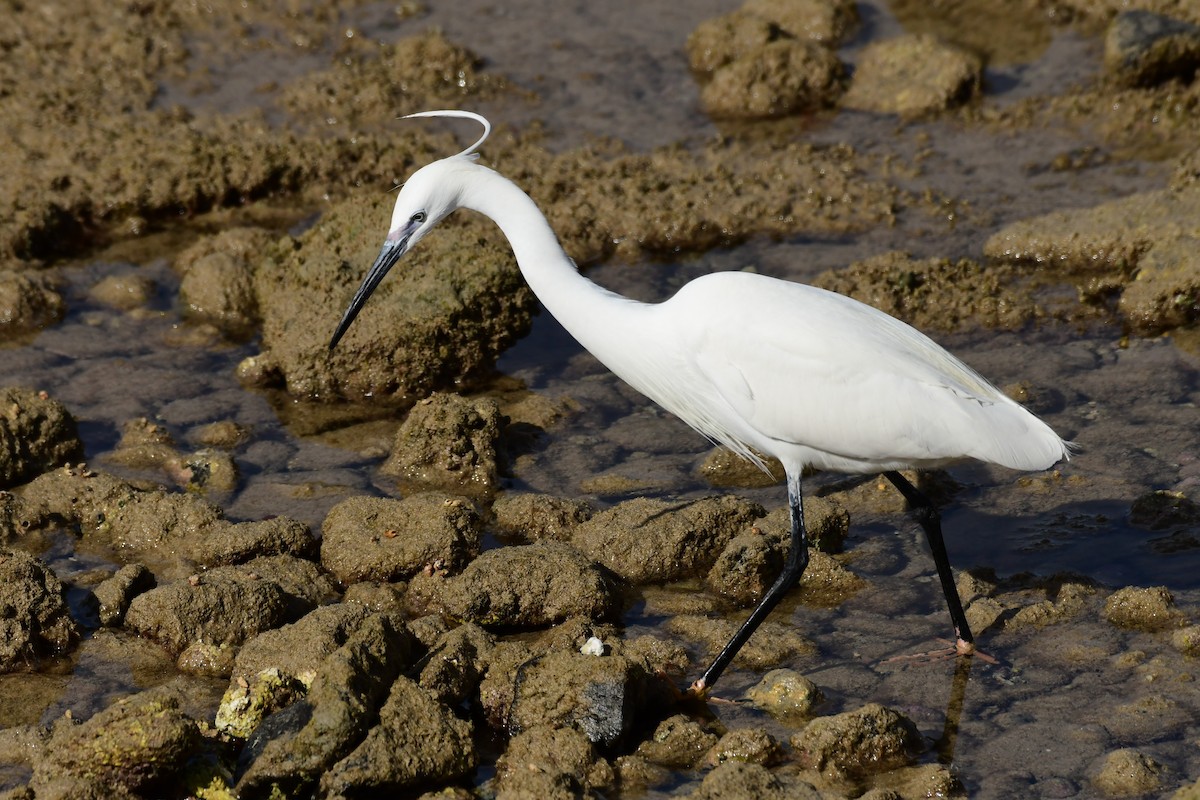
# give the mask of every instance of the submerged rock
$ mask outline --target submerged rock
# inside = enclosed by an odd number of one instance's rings
[[[79,438],[75,420],[65,407],[42,392],[13,387],[0,389],[0,489],[8,488],[34,478],[47,471],[83,456],[83,444]]]
[[[1133,748],[1125,748],[1108,753],[1095,770],[1092,784],[1107,797],[1124,797],[1142,796],[1162,790],[1165,770],[1161,764],[1151,757]]]
[[[66,603],[63,585],[49,568],[23,551],[0,549],[0,674],[35,666],[41,658],[67,652],[79,640],[79,631]]]

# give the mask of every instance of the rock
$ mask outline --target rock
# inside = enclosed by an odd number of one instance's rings
[[[747,695],[752,703],[778,720],[793,724],[806,721],[814,715],[814,711],[825,699],[821,691],[812,681],[795,671],[786,669],[776,669],[767,673],[760,682],[748,690]]]
[[[857,8],[853,0],[745,0],[742,10],[773,22],[785,34],[798,39],[810,39],[821,43],[828,47],[833,47],[841,43],[858,22]]]
[[[1127,10],[1115,15],[1109,25],[1105,38],[1104,64],[1106,72],[1120,85],[1131,87],[1151,87],[1172,79],[1191,81],[1200,65],[1200,27],[1171,17],[1144,10]]]
[[[723,763],[706,775],[699,788],[688,796],[689,800],[723,800],[727,798],[753,798],[757,800],[819,800],[823,796],[810,785],[793,777],[776,775],[761,765],[732,760]]]
[[[1200,246],[1200,238],[1189,236],[1179,237],[1155,242],[1138,258],[1138,268],[1133,280],[1125,286],[1118,304],[1119,311],[1136,331],[1145,335],[1184,326],[1200,318],[1200,255],[1196,254]]]
[[[250,430],[244,426],[230,420],[223,420],[200,426],[192,431],[189,438],[193,441],[205,447],[232,450],[250,439]]]
[[[127,610],[134,597],[154,587],[155,581],[153,574],[141,564],[130,564],[121,568],[109,578],[97,585],[93,592],[97,604],[100,623],[106,626],[118,626],[122,624]]]
[[[924,330],[954,330],[980,324],[990,327],[1015,328],[1033,318],[1036,308],[1032,299],[1021,296],[1012,287],[1011,277],[1001,268],[982,265],[969,259],[952,260],[944,258],[915,259],[902,251],[890,251],[852,264],[848,267],[822,272],[812,281],[813,285],[852,297]]]
[[[401,486],[463,492],[473,495],[490,496],[495,490],[499,472],[497,451],[503,420],[496,400],[486,397],[467,398],[451,393],[436,393],[414,405],[398,430],[390,455],[380,470],[382,474],[401,478]]]
[[[1194,656],[1200,655],[1200,625],[1190,625],[1186,627],[1177,629],[1172,635],[1172,645],[1177,650],[1187,655]]]
[[[637,751],[638,755],[654,763],[674,769],[691,769],[697,766],[705,756],[718,742],[719,738],[698,721],[681,713],[660,722],[653,735],[638,746]]]
[[[153,298],[157,287],[153,280],[135,273],[107,275],[89,289],[88,294],[93,301],[123,311],[128,311],[148,305]]]
[[[441,613],[487,626],[539,627],[562,621],[574,616],[601,619],[614,617],[620,605],[617,582],[590,559],[568,544],[546,540],[531,545],[513,546],[487,551],[469,565],[460,576],[440,582],[430,601]],[[410,587],[410,605],[426,591],[415,581]]]
[[[555,651],[524,663],[516,676],[513,699],[508,717],[510,732],[515,733],[546,725],[575,727],[594,743],[608,747],[623,739],[637,723],[647,677],[636,663],[621,655],[595,656],[569,651]]]
[[[710,592],[744,606],[749,605],[757,601],[780,575],[786,559],[790,537],[768,534],[756,527],[731,539],[705,577],[705,584]]]
[[[1106,600],[1103,612],[1104,618],[1118,627],[1137,630],[1154,631],[1175,627],[1182,621],[1182,612],[1175,607],[1173,596],[1166,587],[1126,587],[1115,592]]]
[[[282,554],[304,557],[315,555],[317,543],[305,524],[282,517],[255,522],[233,523],[223,519],[220,507],[194,495],[142,489],[106,473],[81,468],[57,470],[40,476],[21,490],[25,511],[33,526],[65,525],[78,527],[87,539],[121,553],[126,560],[144,562],[161,579],[187,576],[198,566],[225,566],[245,562],[257,557]]]
[[[519,733],[510,740],[507,748],[497,761],[494,785],[496,798],[526,798],[542,800],[572,800],[576,798],[602,795],[615,784],[613,768],[597,754],[595,745],[581,732],[574,728],[553,727],[546,725]]]
[[[0,340],[8,340],[55,324],[65,316],[66,306],[60,283],[50,276],[27,271],[19,272],[0,268]]]
[[[318,607],[294,622],[272,630],[265,631],[246,642],[237,655],[231,681],[230,688],[267,670],[274,670],[285,678],[294,679],[305,687],[310,686],[326,658],[345,644],[371,613],[365,608],[357,604],[339,603]]]
[[[529,330],[536,301],[519,272],[509,248],[488,220],[460,215],[442,225],[457,229],[452,235],[430,237],[405,257],[404,270],[395,270],[373,295],[369,306],[331,353],[327,343],[350,296],[376,258],[392,205],[392,197],[367,191],[331,206],[310,230],[260,263],[253,279],[262,321],[263,358],[281,378],[288,392],[297,397],[364,399],[396,405],[410,405],[437,390],[460,389],[481,381],[492,370],[497,356]],[[376,232],[348,235],[349,231]]]
[[[733,662],[735,666],[758,670],[774,669],[783,663],[799,657],[816,655],[817,646],[793,626],[767,618],[739,651]],[[701,645],[702,649],[709,657],[714,656],[727,643],[744,621],[744,612],[732,618],[715,618],[708,616],[692,614],[682,614],[671,617],[664,626],[673,634]]]
[[[49,398],[45,393],[13,387],[0,389],[0,490],[26,482],[47,471],[82,457],[83,446],[78,434],[75,420],[63,405]]]
[[[272,256],[279,257],[276,251],[278,235],[264,229],[252,228],[233,228],[201,240],[180,254],[175,264],[176,270],[182,273],[179,296],[187,317],[212,324],[227,334],[239,338],[248,337],[256,331],[258,320],[258,305],[254,290],[254,274],[258,265]]]
[[[543,539],[569,541],[578,525],[591,518],[595,510],[586,502],[535,493],[506,492],[494,501],[492,509],[495,519],[494,526],[498,533],[531,542]]]
[[[345,584],[365,580],[386,581],[408,578],[426,569],[458,571],[478,552],[482,520],[470,502],[457,496],[427,491],[397,500],[387,498],[353,497],[339,503],[329,511],[322,528],[321,559],[323,564]]]
[[[782,33],[779,27],[760,15],[741,9],[703,21],[689,35],[685,46],[691,69],[698,73],[709,74],[743,57],[750,55],[771,42],[781,38]]]
[[[784,749],[770,733],[761,728],[739,728],[726,733],[720,739],[705,755],[705,763],[716,766],[729,761],[738,761],[769,766],[778,762],[784,757]]]
[[[790,39],[781,39],[766,44],[715,70],[711,79],[701,90],[701,101],[707,113],[715,117],[734,118],[753,118],[774,117],[815,110],[833,105],[842,91],[843,68],[835,55],[827,49],[813,42]]]
[[[65,778],[82,781],[93,781],[101,786],[137,793],[141,796],[165,796],[196,750],[200,740],[197,724],[181,712],[174,699],[155,689],[120,700],[77,726],[65,720],[55,726],[50,740],[35,763],[32,784],[40,795],[52,796],[46,789]]]
[[[729,496],[682,503],[643,498],[627,501],[599,513],[577,527],[572,541],[578,548],[631,583],[663,582],[686,577],[711,565],[732,538],[746,529],[765,513],[761,506]]]
[[[126,615],[126,626],[141,635],[153,638],[177,655],[194,642],[202,641],[212,645],[238,647],[253,636],[288,622],[289,597],[277,583],[256,577],[243,567],[219,567],[193,577],[162,585],[134,598]]]
[[[418,682],[421,687],[432,694],[438,701],[449,707],[454,707],[473,695],[486,672],[490,656],[496,642],[494,637],[473,623],[467,623],[448,632],[432,647],[424,659]]]
[[[720,488],[761,488],[775,485],[785,480],[782,464],[776,459],[759,454],[770,469],[770,475],[764,472],[752,463],[725,447],[716,447],[706,458],[700,468],[701,475],[710,485]]]
[[[1200,526],[1200,504],[1192,500],[1182,493],[1159,490],[1148,493],[1134,500],[1130,509],[1130,523],[1152,530],[1162,530],[1179,526],[1195,527]]]
[[[476,766],[471,723],[458,718],[417,684],[401,676],[392,683],[387,699],[380,710],[378,722],[369,730],[361,744],[331,767],[320,779],[320,792],[327,797],[353,796],[368,792],[394,793],[415,789],[423,789],[457,780],[473,773]]]
[[[76,644],[80,635],[66,602],[63,586],[52,571],[35,558],[19,550],[0,549],[0,674],[35,667],[41,658],[66,652]]]
[[[327,771],[364,740],[400,671],[407,666],[408,640],[382,615],[368,616],[342,646],[325,658],[305,698],[266,718],[246,743],[239,761],[237,796],[251,798],[270,796],[273,791],[288,796],[300,796],[312,789]]]
[[[840,102],[844,108],[914,117],[944,110],[970,100],[980,89],[983,64],[978,57],[928,34],[914,34],[869,44],[862,51],[850,86]]]
[[[225,693],[215,715],[214,728],[227,736],[244,740],[253,734],[265,718],[289,706],[304,696],[305,685],[295,678],[284,674],[277,668],[269,667],[247,678],[239,676]]]
[[[910,764],[924,748],[924,743],[915,725],[907,718],[897,712],[876,703],[870,703],[859,709],[833,716],[816,718],[790,740],[798,761],[803,767],[814,769],[832,777],[859,776],[887,771]]]
[[[1142,796],[1161,791],[1165,768],[1153,758],[1131,748],[1125,748],[1108,753],[1103,759],[1096,770],[1092,779],[1093,785],[1108,797],[1123,797]]]

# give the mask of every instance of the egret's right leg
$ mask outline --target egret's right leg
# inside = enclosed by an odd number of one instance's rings
[[[723,648],[701,677],[688,690],[693,695],[703,697],[713,685],[749,638],[790,589],[798,583],[808,562],[807,538],[804,523],[800,476],[787,474],[787,484],[791,530],[790,548],[784,570],[775,582],[767,591],[747,619]]]

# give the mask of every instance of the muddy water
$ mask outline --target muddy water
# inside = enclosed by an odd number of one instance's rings
[[[775,614],[803,631],[820,649],[789,664],[809,675],[830,698],[830,713],[877,700],[906,712],[937,745],[925,759],[952,764],[972,797],[1093,797],[1088,778],[1107,751],[1136,745],[1166,766],[1165,788],[1200,776],[1194,662],[1171,648],[1168,634],[1117,631],[1093,608],[1069,623],[981,633],[981,645],[999,664],[975,663],[967,676],[949,664],[888,660],[927,649],[948,629],[939,590],[917,528],[900,514],[855,515],[847,548],[869,587],[832,610],[787,603]],[[1130,504],[1149,490],[1172,490],[1200,498],[1200,359],[1165,338],[1130,339],[1109,319],[1051,320],[1015,332],[969,329],[937,338],[1001,386],[1023,380],[1036,389],[1043,418],[1081,448],[1057,479],[1028,483],[1003,470],[967,465],[949,471],[962,486],[943,514],[951,558],[956,567],[992,570],[999,580],[1071,572],[1107,587],[1165,585],[1193,618],[1200,607],[1200,545],[1193,534],[1148,531],[1129,522]],[[318,529],[329,507],[350,495],[391,490],[375,473],[379,461],[324,441],[295,436],[281,420],[288,402],[243,389],[233,368],[257,347],[227,343],[182,322],[174,303],[178,280],[167,265],[179,247],[165,235],[113,250],[66,270],[70,315],[64,322],[0,353],[5,383],[37,385],[65,404],[79,420],[91,462],[104,468],[124,422],[141,416],[160,421],[184,443],[197,426],[216,419],[235,421],[253,431],[251,443],[236,456],[243,480],[235,493],[218,499],[230,518],[247,520],[285,513]],[[1057,209],[1083,207],[1166,185],[1173,165],[1159,161],[1093,158],[1080,169],[1052,170],[1055,157],[1107,147],[1098,132],[1082,127],[995,128],[947,120],[900,126],[892,119],[848,112],[765,125],[815,143],[849,142],[881,175],[912,194],[947,199],[904,211],[895,224],[840,238],[759,240],[697,256],[600,264],[590,274],[605,287],[646,300],[666,298],[689,278],[711,271],[746,268],[799,281],[876,253],[901,248],[916,256],[981,257],[983,242],[1004,224]],[[614,137],[636,151],[739,131],[704,116],[681,47],[688,31],[736,3],[699,0],[656,7],[652,4],[434,4],[425,17],[402,19],[385,3],[346,12],[344,26],[382,37],[407,35],[432,24],[486,59],[488,67],[538,98],[487,100],[478,109],[517,128],[543,123],[549,148],[565,151],[594,137]],[[710,448],[698,436],[618,382],[543,313],[528,336],[501,358],[500,371],[550,398],[568,398],[579,406],[517,460],[510,486],[607,503],[638,495],[691,498],[713,493],[696,472]],[[165,681],[174,668],[145,654],[131,671],[131,657],[92,643],[56,674],[0,680],[4,697],[40,696],[2,724],[53,720],[69,709],[83,718],[122,694]],[[1099,70],[1100,38],[1048,25],[995,57],[985,77],[990,100],[1001,106],[1032,96],[1061,94]],[[224,61],[216,51],[203,89],[184,80],[164,88],[159,102],[225,109],[271,102],[271,87],[324,62],[249,53]],[[158,299],[137,314],[117,312],[89,300],[86,290],[104,276],[135,270],[158,282]],[[865,24],[844,53],[851,64],[862,44],[918,25],[875,2],[859,5]],[[58,541],[43,556],[65,582],[105,564]],[[671,600],[651,594],[624,619],[630,630],[662,631],[671,614]],[[766,725],[784,740],[789,732],[747,705],[714,701],[710,710],[730,726]],[[735,699],[760,676],[735,668],[722,680],[721,696]],[[783,505],[782,487],[738,492],[771,508]],[[1062,288],[1051,285],[1040,290],[1050,303]],[[679,795],[693,787],[685,782],[662,792]],[[251,87],[235,76],[260,75]],[[837,480],[818,476],[812,490]],[[620,494],[596,488],[621,484]]]

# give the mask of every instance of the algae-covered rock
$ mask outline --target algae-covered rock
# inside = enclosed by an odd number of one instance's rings
[[[413,406],[397,433],[389,458],[380,469],[383,474],[400,478],[402,485],[486,495],[495,491],[499,471],[497,450],[503,422],[496,400],[487,397],[467,398],[451,393],[436,393]]]
[[[46,471],[83,456],[83,446],[77,431],[75,420],[63,405],[48,397],[45,392],[9,387],[0,390],[0,490],[29,480]]]
[[[850,86],[840,103],[847,108],[912,117],[944,110],[971,99],[979,90],[982,74],[982,62],[977,56],[928,34],[913,34],[871,43],[862,51]]]
[[[89,288],[88,295],[93,301],[121,311],[129,311],[146,306],[154,297],[157,287],[156,283],[151,279],[133,272],[125,272],[116,274],[108,275]]]
[[[0,549],[0,673],[36,666],[40,658],[66,652],[78,641],[79,631],[66,603],[63,585],[49,568],[23,551]]]
[[[721,764],[705,776],[699,788],[688,796],[689,800],[722,800],[726,798],[752,798],[767,800],[818,800],[823,796],[809,784],[794,777],[777,775],[760,764],[731,760]]]
[[[737,761],[760,764],[764,766],[770,766],[780,761],[784,755],[784,750],[775,737],[763,728],[740,728],[728,731],[709,749],[704,758],[705,762],[714,766],[730,761]]]
[[[1094,772],[1092,783],[1103,794],[1108,797],[1125,797],[1144,796],[1162,789],[1165,769],[1157,760],[1133,748],[1126,748],[1107,753]]]
[[[97,585],[93,592],[96,602],[100,624],[108,626],[116,626],[121,624],[133,598],[143,592],[153,588],[155,581],[153,574],[141,564],[130,564],[121,568],[109,578]]]
[[[155,639],[177,655],[194,642],[237,647],[261,632],[277,627],[299,616],[297,611],[313,604],[307,599],[289,592],[278,582],[258,573],[252,565],[221,567],[158,587],[134,598],[126,614],[126,625],[140,634]]]
[[[747,696],[753,704],[781,721],[793,723],[805,721],[813,716],[815,708],[824,701],[824,696],[818,687],[810,680],[794,670],[778,669],[769,672],[755,685],[748,690]]]
[[[843,69],[841,63],[829,49],[807,40],[778,39],[751,51],[715,70],[710,80],[701,90],[701,101],[706,111],[715,117],[738,118],[775,117],[827,107],[834,103],[843,90]]]
[[[632,583],[662,582],[685,577],[711,565],[731,539],[765,514],[761,506],[730,496],[683,503],[641,498],[624,502],[597,514],[576,528],[572,541],[581,550]]]
[[[493,504],[494,525],[499,533],[531,542],[543,539],[570,541],[576,527],[595,513],[589,502],[530,492],[504,492]]]
[[[414,682],[401,676],[392,683],[386,701],[379,710],[379,717],[362,742],[321,776],[319,785],[323,795],[333,797],[348,796],[368,792],[398,792],[429,787],[454,781],[472,774],[476,766],[471,723],[461,719]]]
[[[440,492],[424,492],[396,500],[388,498],[355,497],[342,501],[330,510],[322,526],[321,560],[323,565],[345,583],[367,580],[386,581],[408,578],[426,569],[458,571],[478,552],[481,532],[481,519],[469,500]]]
[[[1123,11],[1114,16],[1105,35],[1104,69],[1120,85],[1135,87],[1150,87],[1171,79],[1191,80],[1200,66],[1200,26],[1147,10],[1136,9]]]
[[[651,737],[639,744],[637,751],[638,755],[660,765],[677,769],[690,769],[696,767],[719,739],[717,735],[696,720],[682,714],[677,714],[659,723]]]
[[[179,255],[174,266],[182,275],[179,292],[185,315],[214,325],[231,335],[241,337],[250,335],[257,327],[258,307],[254,289],[253,277],[257,266],[273,254],[278,235],[264,229],[252,228],[236,228],[223,231],[210,238],[202,239]]]
[[[1116,591],[1106,600],[1102,616],[1111,623],[1122,628],[1151,631],[1161,630],[1177,626],[1182,620],[1182,613],[1175,605],[1173,596],[1166,587],[1134,587],[1130,586]]]
[[[429,237],[405,257],[404,269],[394,270],[376,291],[336,349],[329,351],[329,340],[353,292],[377,256],[389,222],[391,197],[373,192],[336,205],[282,257],[266,259],[255,273],[256,294],[262,319],[262,355],[282,377],[288,392],[299,397],[327,399],[346,398],[407,406],[440,389],[468,387],[489,373],[498,355],[528,331],[535,306],[533,295],[522,279],[510,252],[489,221],[461,215],[441,223],[448,233]]]
[[[591,741],[604,746],[614,745],[631,731],[638,720],[647,677],[636,662],[619,655],[598,656],[569,651],[555,651],[525,663],[518,674],[508,719],[510,730],[514,733],[546,725],[576,727]]]
[[[297,796],[312,789],[325,773],[360,744],[375,721],[395,679],[408,662],[409,641],[384,616],[372,614],[322,663],[305,698],[266,718],[247,742],[239,762],[237,793],[243,797],[263,797],[279,791],[286,796]]]
[[[486,673],[491,653],[496,643],[496,639],[474,623],[466,623],[446,633],[431,647],[425,658],[418,680],[419,685],[430,693],[440,702],[450,707],[454,707],[472,695]]]
[[[579,797],[596,796],[613,787],[615,777],[612,767],[598,754],[595,744],[577,729],[546,725],[522,732],[512,737],[505,752],[497,759],[494,785],[497,797],[520,797],[571,800]]]
[[[887,771],[909,764],[924,747],[923,740],[912,721],[895,711],[876,703],[870,703],[856,710],[829,717],[818,717],[790,740],[800,765],[834,776],[858,776]]]
[[[47,327],[61,320],[66,314],[66,303],[62,295],[60,282],[49,276],[25,271],[21,272],[0,268],[0,340],[16,337]],[[4,252],[0,246],[0,256]]]
[[[55,726],[51,739],[36,762],[32,782],[40,795],[52,785],[64,778],[96,782],[100,785],[136,792],[143,796],[153,796],[167,789],[183,770],[189,757],[195,753],[200,737],[196,723],[180,711],[175,699],[153,690],[118,701],[78,726],[63,722]]]

